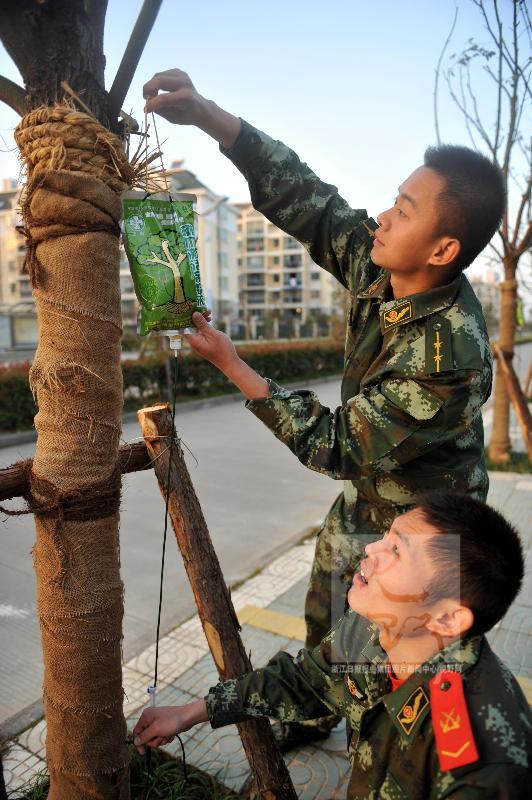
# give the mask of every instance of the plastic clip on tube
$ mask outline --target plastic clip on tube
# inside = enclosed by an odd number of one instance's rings
[[[149,702],[150,707],[155,707],[156,705],[156,687],[152,684],[150,684],[147,688],[147,693],[148,693],[150,697]]]

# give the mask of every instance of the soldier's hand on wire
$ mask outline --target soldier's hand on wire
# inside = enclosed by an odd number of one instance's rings
[[[188,75],[180,69],[173,69],[156,73],[151,80],[146,83],[143,88],[143,95],[146,100],[145,111],[149,113],[154,112],[160,115],[172,123],[187,125],[197,124],[200,118],[202,105],[204,99],[197,91]]]
[[[133,730],[134,744],[140,754],[144,755],[146,747],[157,747],[170,743],[178,733],[188,729],[186,717],[183,709],[179,707],[150,707],[145,709]]]
[[[224,371],[231,362],[239,359],[233,343],[229,337],[224,333],[212,327],[207,321],[202,314],[195,311],[191,318],[197,330],[194,334],[186,334],[186,337],[192,349],[220,369]]]

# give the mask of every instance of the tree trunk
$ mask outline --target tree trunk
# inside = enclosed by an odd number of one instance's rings
[[[105,56],[103,50],[103,37],[107,0],[55,0],[43,3],[36,0],[4,0],[0,17],[0,36],[5,47],[23,77],[27,93],[28,111],[41,106],[51,106],[61,101],[65,94],[60,82],[66,81],[103,125],[112,130],[117,129],[117,120],[109,117],[109,103],[104,81]]]
[[[496,462],[504,462],[510,459],[511,442],[509,437],[510,415],[510,401],[505,380],[499,365],[497,364],[495,382],[493,408],[493,427],[488,449],[490,459]],[[517,288],[515,277],[516,264],[508,260],[505,264],[505,279],[500,285],[501,298],[500,303],[499,332],[498,343],[507,360],[513,359],[516,324]]]
[[[38,132],[50,124],[49,108],[39,117],[27,114],[15,134],[27,165],[29,182],[24,210],[30,270],[39,323],[39,344],[30,377],[39,408],[35,421],[38,437],[32,472],[30,506],[36,519],[35,570],[45,672],[43,689],[47,728],[46,750],[51,782],[49,800],[127,799],[129,795],[128,763],[122,689],[121,658],[123,591],[119,570],[118,509],[121,474],[116,470],[122,407],[122,382],[120,364],[121,323],[118,240],[121,205],[118,190],[127,186],[122,176],[109,178],[115,170],[112,146],[94,169],[79,158],[80,147],[93,158],[104,129],[98,128],[93,141],[86,133],[92,120],[75,114],[52,123],[48,137]],[[104,88],[103,29],[107,0],[56,0],[44,3],[33,0],[6,0],[0,16],[0,37],[24,78],[29,109],[60,104],[65,94],[60,83],[65,80],[106,127],[116,124],[108,115],[108,98]]]

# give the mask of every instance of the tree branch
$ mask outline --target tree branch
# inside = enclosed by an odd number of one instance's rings
[[[529,221],[527,229],[520,243],[515,252],[516,254],[516,258],[519,259],[523,254],[532,244],[532,221]]]
[[[111,112],[114,116],[118,116],[123,104],[147,40],[163,0],[144,0],[143,4],[128,43],[109,94]]]
[[[441,51],[437,64],[435,72],[435,79],[433,96],[434,98],[434,115],[437,145],[441,145],[441,141],[439,127],[438,110],[437,106],[439,77],[440,77],[442,60],[451,39],[457,21],[458,13],[458,6],[455,4],[455,13],[451,28]]]
[[[470,121],[470,117],[469,113],[465,107],[459,100],[454,91],[452,84],[448,75],[448,73],[445,74],[446,80],[448,87],[449,92],[451,97],[457,106],[464,116],[465,126],[474,149],[478,150],[478,147],[473,135],[471,128]]]
[[[527,186],[522,194],[520,203],[516,217],[513,240],[512,241],[512,247],[518,247],[517,241],[523,213],[526,205],[530,203],[532,188],[532,173],[531,173],[528,180]]]
[[[9,106],[21,116],[27,113],[26,95],[24,89],[9,79],[3,76],[0,76],[0,100]]]

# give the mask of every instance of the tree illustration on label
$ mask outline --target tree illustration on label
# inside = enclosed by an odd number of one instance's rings
[[[139,282],[139,290],[144,302],[154,308],[165,306],[171,311],[177,311],[180,307],[194,305],[194,301],[188,300],[185,291],[185,283],[179,268],[187,258],[186,253],[180,252],[174,231],[162,231],[148,237],[144,244],[138,247],[136,256],[139,264],[143,266],[145,270],[149,269],[149,274],[144,274]],[[167,273],[169,269],[173,278]]]

